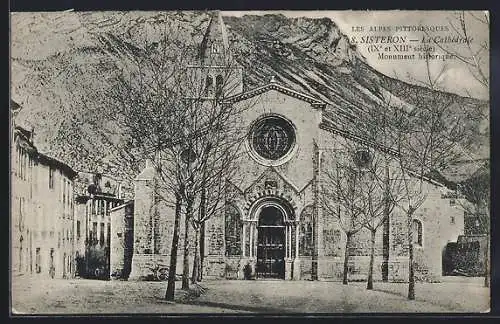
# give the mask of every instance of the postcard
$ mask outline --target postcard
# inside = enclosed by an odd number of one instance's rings
[[[42,12],[11,12],[10,17],[11,93],[10,110],[10,253],[11,315],[255,314],[442,313],[484,313],[490,310],[490,246],[489,11],[75,11]]]

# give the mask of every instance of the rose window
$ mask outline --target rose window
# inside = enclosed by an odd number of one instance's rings
[[[267,117],[260,120],[255,124],[251,132],[251,144],[254,151],[263,158],[270,160],[276,160],[281,158],[289,152],[295,143],[295,133],[293,127],[289,122],[282,118],[277,116],[270,117]]]

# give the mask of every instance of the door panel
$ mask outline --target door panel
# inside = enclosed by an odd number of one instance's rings
[[[260,226],[258,230],[257,262],[257,276],[263,278],[280,278],[284,279],[285,271],[284,263],[285,251],[285,242],[284,227],[268,226]]]

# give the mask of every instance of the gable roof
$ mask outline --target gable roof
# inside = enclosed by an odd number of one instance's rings
[[[347,139],[349,139],[364,145],[371,147],[375,149],[393,156],[398,156],[399,154],[397,151],[381,144],[374,142],[374,141],[362,136],[356,135],[352,133],[338,128],[331,122],[327,119],[323,119],[319,126],[319,128],[334,134],[337,134]],[[440,187],[444,187],[448,188],[448,186],[440,180],[429,177],[431,176],[423,175],[422,179],[436,186]],[[416,172],[407,169],[408,174],[414,177],[420,177]]]
[[[77,172],[67,164],[61,161],[46,154],[39,152],[38,151],[37,158],[39,163],[55,168],[59,169],[62,172],[71,180],[73,180],[78,174],[78,172]]]
[[[265,85],[253,89],[224,99],[222,103],[233,103],[251,98],[269,91],[274,90],[284,94],[301,100],[310,103],[313,107],[323,109],[326,107],[327,103],[323,101],[304,93],[294,90],[283,85],[279,84],[271,78],[271,82]]]
[[[373,141],[360,135],[356,135],[352,133],[345,130],[340,129],[333,123],[327,119],[323,118],[323,119],[319,125],[319,128],[334,134],[342,135],[343,137],[354,141],[359,143],[376,149],[385,153],[392,154],[390,155],[397,156],[398,152],[395,150]]]

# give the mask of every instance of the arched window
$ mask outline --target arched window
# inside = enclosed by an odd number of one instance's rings
[[[213,95],[213,79],[211,75],[209,75],[206,77],[205,86],[205,90],[204,92],[206,97]]]
[[[314,227],[313,218],[313,206],[306,206],[302,212],[300,219],[299,245],[299,256],[312,256],[313,248],[313,225]]]
[[[414,219],[412,225],[412,230],[413,244],[415,244],[419,246],[422,246],[423,241],[422,222],[418,220]]]
[[[241,255],[241,239],[242,223],[239,211],[235,206],[228,204],[225,209],[225,230],[226,252],[226,256],[237,256]]]
[[[216,78],[216,97],[220,97],[222,95],[223,83],[223,79],[222,75],[217,75]]]

